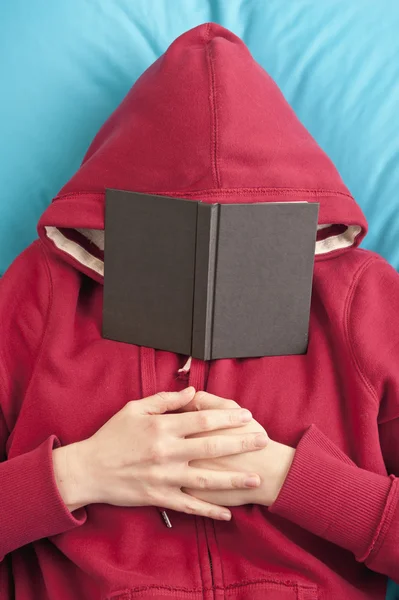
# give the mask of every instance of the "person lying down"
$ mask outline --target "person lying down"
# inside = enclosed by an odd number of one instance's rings
[[[0,600],[211,599],[247,600],[384,599],[388,577],[398,581],[399,547],[398,477],[399,469],[399,276],[381,257],[358,248],[367,231],[366,219],[332,164],[294,114],[274,82],[235,35],[216,24],[204,24],[180,36],[142,76],[97,134],[80,168],[40,218],[38,239],[16,259],[0,282],[0,560]],[[107,339],[102,335],[104,262],[105,192],[110,189],[187,199],[209,204],[319,203],[319,211],[307,352],[300,354],[202,360],[187,354]],[[282,255],[293,231],[289,222],[279,246]],[[143,248],[136,261],[146,261]]]

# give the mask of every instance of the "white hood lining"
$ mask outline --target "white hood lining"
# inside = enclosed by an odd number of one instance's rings
[[[346,230],[338,235],[327,237],[322,240],[316,241],[315,250],[315,255],[323,255],[340,249],[344,249],[350,247],[355,243],[356,239],[363,229],[359,226],[347,226]],[[318,230],[325,229],[333,225],[319,225]]]
[[[46,226],[45,229],[47,237],[53,242],[55,246],[76,260],[84,266],[94,271],[98,274],[102,276],[104,275],[104,265],[103,261],[94,256],[84,248],[74,241],[67,238],[60,230],[55,227],[50,226]],[[101,238],[105,238],[103,234]],[[90,230],[94,232],[95,230]]]
[[[104,251],[104,231],[102,230],[86,229],[77,229],[77,231],[93,243],[102,251]]]
[[[102,260],[94,256],[87,250],[74,241],[67,239],[60,230],[55,227],[45,227],[47,237],[55,244],[55,246],[76,260],[84,266],[92,270],[103,277],[104,274],[104,264]],[[351,247],[362,230],[360,226],[347,226],[346,230],[340,234],[331,236],[322,240],[316,241],[315,250],[315,255],[323,255],[341,249]],[[77,229],[77,231],[83,235],[100,250],[104,252],[104,231],[100,230],[86,229]],[[318,230],[326,229],[332,225],[319,225]]]

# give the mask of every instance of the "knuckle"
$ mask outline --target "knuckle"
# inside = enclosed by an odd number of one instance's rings
[[[128,415],[131,416],[135,415],[137,408],[137,401],[133,400],[130,401],[125,404],[125,409]]]
[[[217,455],[218,447],[217,442],[210,440],[206,440],[204,443],[204,453],[206,457],[213,457]]]
[[[198,476],[197,479],[197,487],[200,489],[209,489],[210,487],[210,483],[209,479],[205,476]]]
[[[248,451],[248,450],[253,448],[255,446],[254,437],[252,436],[244,436],[241,440],[240,442],[241,446],[241,451],[244,452]]]
[[[239,411],[236,411],[232,410],[232,411],[228,413],[228,418],[229,422],[231,425],[235,425],[240,422],[239,417]]]
[[[193,408],[196,410],[201,410],[202,404],[206,397],[206,392],[201,391],[196,393],[192,402]]]
[[[231,488],[234,489],[238,489],[242,487],[242,482],[240,478],[236,477],[232,477],[230,481]]]
[[[209,416],[207,414],[199,412],[197,416],[199,429],[202,431],[206,431],[210,429],[211,427],[211,420]]]
[[[150,457],[151,461],[155,464],[162,464],[167,461],[168,457],[168,451],[166,445],[162,442],[156,441],[158,442],[153,443],[152,447],[150,451]]]

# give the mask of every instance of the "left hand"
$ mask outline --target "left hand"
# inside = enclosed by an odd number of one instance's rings
[[[269,506],[276,500],[291,466],[295,453],[293,448],[269,439],[268,445],[260,450],[218,458],[192,461],[190,464],[195,467],[221,471],[251,472],[259,474],[261,481],[260,487],[252,489],[221,491],[203,490],[183,490],[199,499],[223,506],[238,506],[246,504],[257,504]],[[235,408],[239,406],[236,402],[203,392],[197,392],[194,399],[182,410],[186,411]],[[241,433],[252,432],[266,433],[264,428],[253,418],[252,421],[240,429]],[[233,434],[232,430],[227,429],[212,433],[220,435]],[[203,435],[198,433],[196,437]]]

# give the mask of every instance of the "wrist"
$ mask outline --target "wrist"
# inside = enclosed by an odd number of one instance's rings
[[[53,450],[53,465],[56,482],[60,494],[67,508],[72,512],[88,504],[95,502],[95,499],[88,471],[88,463],[85,457],[86,440],[84,441],[75,443]]]
[[[265,459],[264,463],[267,468],[267,473],[260,473],[261,479],[261,485],[258,491],[259,495],[259,504],[266,506],[270,506],[276,501],[285,481],[289,471],[292,465],[295,454],[295,449],[271,440],[268,445],[264,450],[265,454]]]

